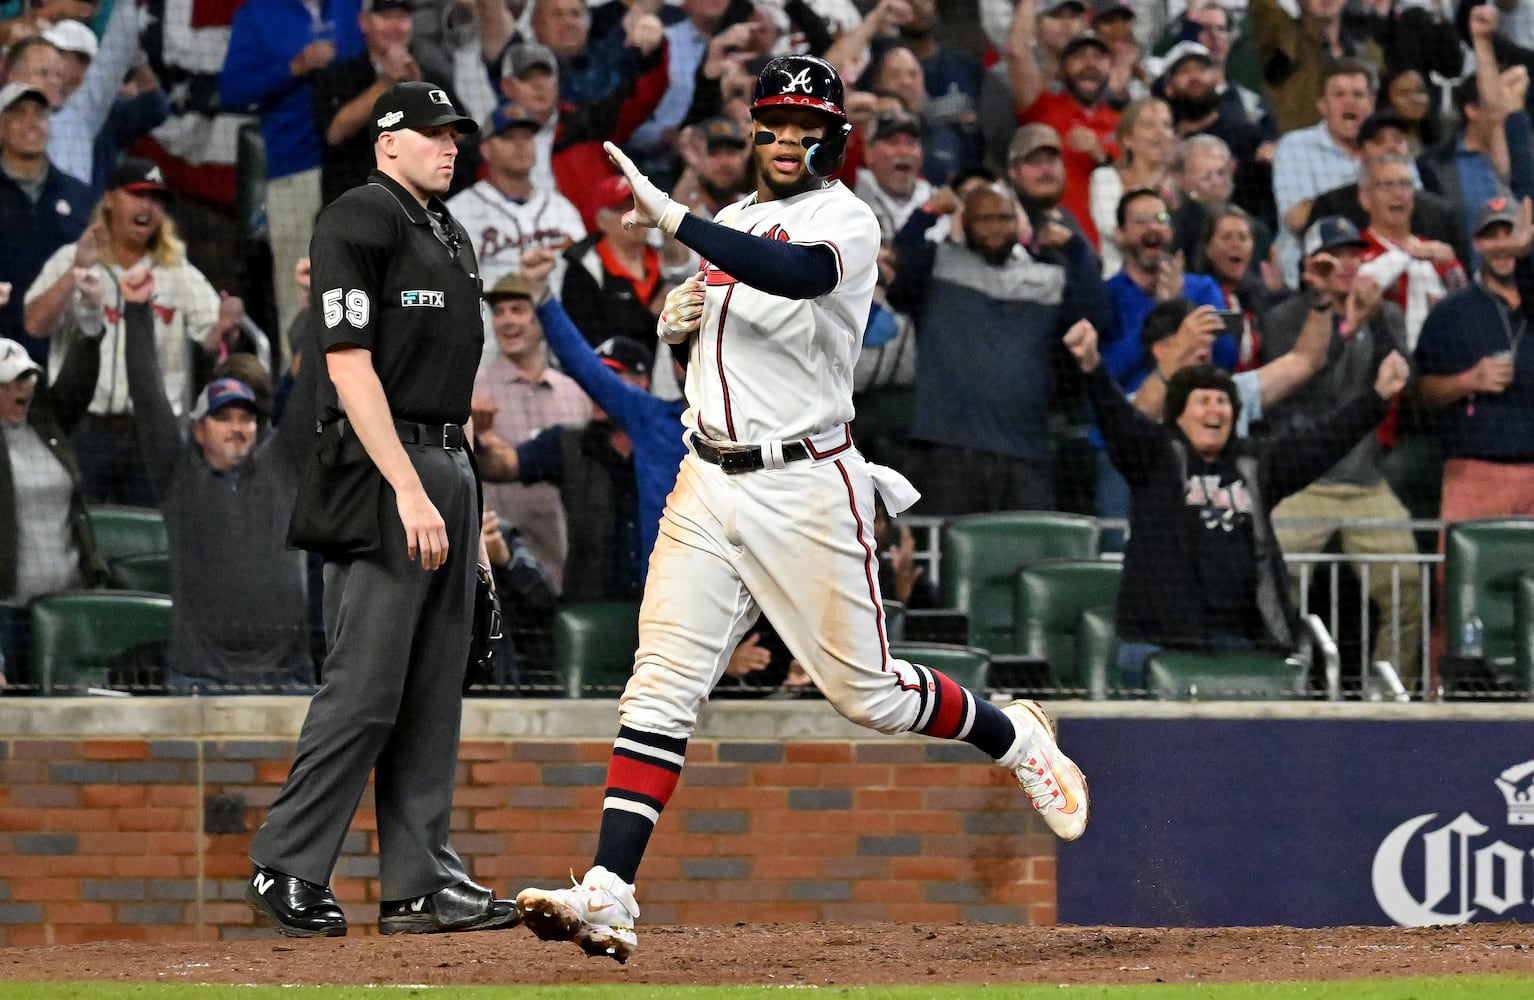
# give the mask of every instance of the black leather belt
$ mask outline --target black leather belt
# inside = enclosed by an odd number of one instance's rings
[[[725,474],[734,475],[766,468],[761,446],[714,445],[694,436],[692,443],[698,458],[720,467]],[[802,442],[790,442],[783,445],[783,456],[785,463],[810,458],[809,451]]]
[[[466,440],[462,426],[450,423],[438,424],[426,424],[396,419],[394,425],[403,444],[419,444],[451,450],[460,450],[464,448]]]

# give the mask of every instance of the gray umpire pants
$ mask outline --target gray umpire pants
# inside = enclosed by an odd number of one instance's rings
[[[472,469],[465,452],[422,445],[405,445],[424,487],[446,523],[449,548],[446,563],[432,572],[409,560],[393,490],[385,482],[380,496],[381,547],[368,556],[325,564],[325,621],[329,651],[301,733],[290,774],[250,847],[254,863],[321,885],[328,884],[351,821],[373,772],[382,900],[412,899],[458,883],[467,877],[463,862],[448,843],[460,731],[463,682],[472,626],[474,578],[479,532],[478,502]]]

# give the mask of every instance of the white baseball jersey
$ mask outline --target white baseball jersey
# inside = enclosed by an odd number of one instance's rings
[[[446,206],[472,238],[486,291],[505,274],[519,271],[522,251],[538,247],[561,249],[586,237],[587,233],[579,212],[571,202],[551,187],[537,188],[527,201],[519,203],[503,194],[486,180],[482,180],[450,199]],[[556,264],[556,273],[551,276],[552,287],[560,287],[559,280],[564,265],[561,258]]]
[[[734,229],[798,245],[826,245],[836,253],[838,285],[817,299],[799,300],[777,297],[744,284],[707,262],[704,309],[687,370],[685,424],[709,439],[750,444],[814,436],[853,419],[853,375],[876,284],[876,258],[880,243],[879,223],[870,208],[838,182],[825,188],[759,205],[754,198],[722,209],[715,221]]]
[[[220,304],[219,294],[196,267],[186,263],[171,266],[151,265],[154,282],[154,335],[167,398],[177,416],[187,413],[197,386],[193,386],[192,358],[189,343],[203,343],[216,325]],[[126,377],[124,307],[119,284],[125,269],[98,263],[95,267],[103,286],[103,304],[98,313],[79,319],[93,331],[104,326],[98,383],[88,411],[96,415],[116,415],[132,413]],[[75,244],[64,244],[49,258],[24,298],[29,305],[74,266]],[[50,379],[56,376],[74,336],[78,336],[76,325],[66,321],[51,341],[49,361]],[[67,310],[74,312],[76,298],[72,298]]]

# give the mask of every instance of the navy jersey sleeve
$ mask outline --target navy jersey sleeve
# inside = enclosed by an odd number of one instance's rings
[[[769,294],[792,299],[812,299],[833,291],[841,277],[836,251],[826,244],[805,245],[771,240],[741,232],[688,214],[677,228],[676,239],[742,282]]]
[[[399,214],[392,205],[376,203],[367,188],[360,188],[352,197],[343,196],[322,212],[317,222],[311,245],[311,306],[319,320],[319,341],[325,352],[345,345],[374,351],[381,304],[380,299],[388,262],[400,243]]]

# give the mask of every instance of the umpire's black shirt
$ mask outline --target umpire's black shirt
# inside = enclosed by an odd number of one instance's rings
[[[366,183],[347,192],[323,210],[317,220],[311,246],[311,308],[319,319],[320,341],[325,351],[345,344],[369,350],[394,418],[427,424],[468,423],[473,385],[483,346],[483,328],[480,310],[481,283],[471,240],[437,197],[424,208],[406,189],[385,174],[374,169]],[[321,419],[330,420],[342,416],[333,388],[326,379],[328,391],[321,400]]]

